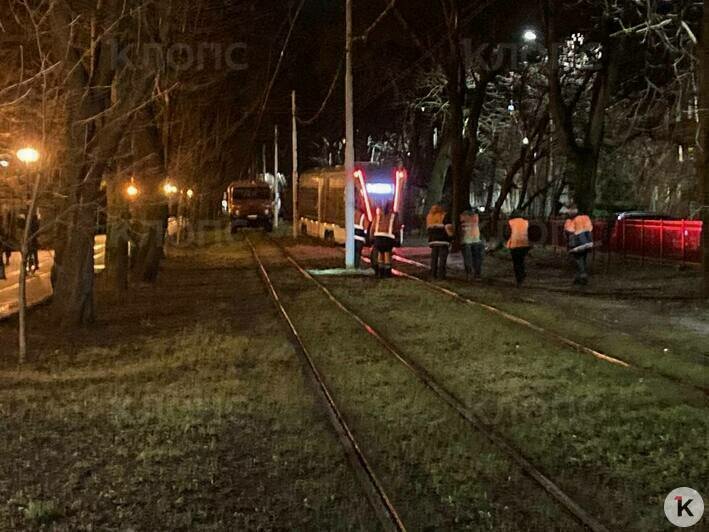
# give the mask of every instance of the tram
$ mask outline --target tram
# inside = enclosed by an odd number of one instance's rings
[[[342,244],[346,242],[344,193],[345,181],[345,170],[343,166],[320,168],[307,171],[300,175],[298,193],[300,232],[313,237]],[[380,165],[372,163],[357,163],[355,167],[355,199],[360,210],[365,213],[369,221],[373,220],[377,208],[382,208],[389,203],[397,214],[402,209],[408,172],[403,166]],[[399,243],[403,241],[403,225],[399,230]]]

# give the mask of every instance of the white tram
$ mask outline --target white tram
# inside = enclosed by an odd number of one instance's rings
[[[344,243],[346,239],[344,194],[345,180],[345,170],[343,166],[314,169],[300,174],[298,196],[301,234],[339,243]],[[403,205],[406,182],[408,174],[405,168],[387,165],[379,165],[371,163],[357,163],[355,167],[355,196],[358,209],[365,213],[369,222],[372,221],[377,209],[387,204],[392,205],[395,212],[399,213]]]

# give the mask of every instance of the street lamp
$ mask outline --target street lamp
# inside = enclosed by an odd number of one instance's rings
[[[29,164],[34,163],[38,161],[40,157],[39,151],[31,147],[26,147],[17,151],[16,155],[19,160],[25,164]]]
[[[532,29],[528,29],[524,31],[523,36],[522,36],[524,41],[528,43],[531,43],[536,41],[538,37],[537,33],[533,30]]]
[[[194,191],[192,189],[188,189],[186,192],[186,195],[188,199],[192,199],[194,195]]]
[[[168,196],[172,196],[174,194],[178,192],[178,190],[177,186],[168,181],[164,184],[163,189],[164,193]]]
[[[129,199],[129,200],[133,200],[137,198],[137,197],[140,193],[140,191],[136,185],[135,186],[134,178],[131,178],[130,184],[128,185],[126,189],[126,193]]]

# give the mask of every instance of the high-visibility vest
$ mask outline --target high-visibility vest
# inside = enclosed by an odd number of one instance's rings
[[[355,231],[355,240],[366,242],[367,230],[367,219],[366,214],[358,209],[355,209],[355,223],[354,227]]]
[[[512,218],[508,223],[511,230],[511,236],[507,243],[507,249],[524,248],[529,247],[529,238],[528,236],[529,222],[523,218]]]
[[[574,233],[579,234],[586,232],[593,232],[593,225],[592,221],[590,217],[586,215],[578,215],[573,219]]]
[[[384,213],[381,209],[377,209],[376,215],[372,225],[372,232],[375,237],[384,237],[396,239],[396,235],[394,234],[396,219],[396,213],[392,212],[388,213]]]
[[[573,253],[588,250],[594,247],[592,232],[593,232],[593,223],[589,216],[585,215],[577,215],[572,219],[568,219],[565,224],[565,230],[569,235],[569,250]]]
[[[426,219],[429,245],[449,245],[451,240],[452,226],[445,223],[447,214],[447,213],[441,210],[429,212]]]
[[[479,243],[481,239],[479,224],[479,215],[466,211],[461,214],[460,217],[462,236],[461,234],[462,243],[466,244]]]

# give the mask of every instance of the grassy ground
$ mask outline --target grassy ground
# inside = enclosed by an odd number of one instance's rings
[[[663,530],[667,524],[661,509],[666,493],[678,486],[704,486],[709,470],[705,451],[709,428],[706,397],[700,392],[630,370],[624,370],[562,348],[518,326],[426,290],[411,281],[398,280],[340,279],[326,281],[336,294],[368,319],[477,412],[513,440],[528,456],[578,500],[615,529],[632,530]]]
[[[642,367],[652,369],[701,387],[709,387],[707,364],[709,353],[709,306],[705,300],[644,299],[601,297],[590,297],[568,286],[570,293],[561,293],[535,288],[518,289],[503,286],[498,280],[511,276],[511,265],[502,256],[486,261],[486,281],[479,283],[450,283],[450,287],[473,299],[492,304],[553,331]],[[679,277],[673,281],[685,291],[693,283],[698,286],[696,276],[691,272],[680,274],[668,268],[647,265],[646,270],[629,269],[626,275],[598,274],[602,279],[592,278],[592,289],[602,291],[603,284],[622,285],[624,276],[629,284],[638,284],[643,278],[646,285],[666,282],[668,277]],[[530,286],[541,286],[538,278],[543,265],[554,262],[557,269],[550,269],[560,275],[559,259],[541,250],[534,250],[538,256],[530,263]],[[420,275],[422,270],[403,265],[404,270]],[[451,274],[460,276],[454,265]]]
[[[277,289],[355,432],[370,460],[410,530],[572,530],[580,528],[547,494],[527,477],[505,456],[490,445],[481,435],[474,431],[399,364],[393,362],[380,346],[323,296],[322,292],[281,259],[280,251],[262,243],[259,250],[267,264]]]
[[[378,525],[311,390],[247,253],[227,244],[180,252],[168,261],[157,288],[133,293],[119,305],[108,301],[100,307],[101,322],[92,330],[81,333],[69,344],[39,325],[44,309],[32,314],[33,361],[19,372],[12,361],[14,340],[13,322],[1,324],[0,427],[0,529],[109,530],[137,530],[378,529]]]
[[[138,290],[119,300],[102,296],[97,326],[67,338],[45,326],[46,309],[38,308],[31,314],[31,362],[19,372],[14,361],[15,322],[0,324],[0,529],[123,530],[377,529],[378,525],[311,389],[241,237],[235,243],[216,232],[196,244],[171,252],[157,287]],[[379,281],[369,278],[323,278],[325,282],[510,439],[587,509],[615,530],[661,530],[668,528],[661,509],[666,492],[685,484],[701,490],[707,478],[707,399],[701,393],[643,373],[617,368],[559,347],[528,331],[402,280]],[[282,259],[281,254],[254,234],[283,299],[381,480],[411,530],[574,530],[579,525],[513,464],[447,408]],[[640,313],[629,320],[625,302],[598,300],[487,286],[463,289],[547,325],[576,338],[597,341],[611,351],[700,382],[706,377],[701,326],[690,336],[661,320],[655,307],[643,303]],[[340,264],[339,250],[299,242],[297,248],[314,268]],[[657,347],[669,345],[665,361],[657,361]]]

